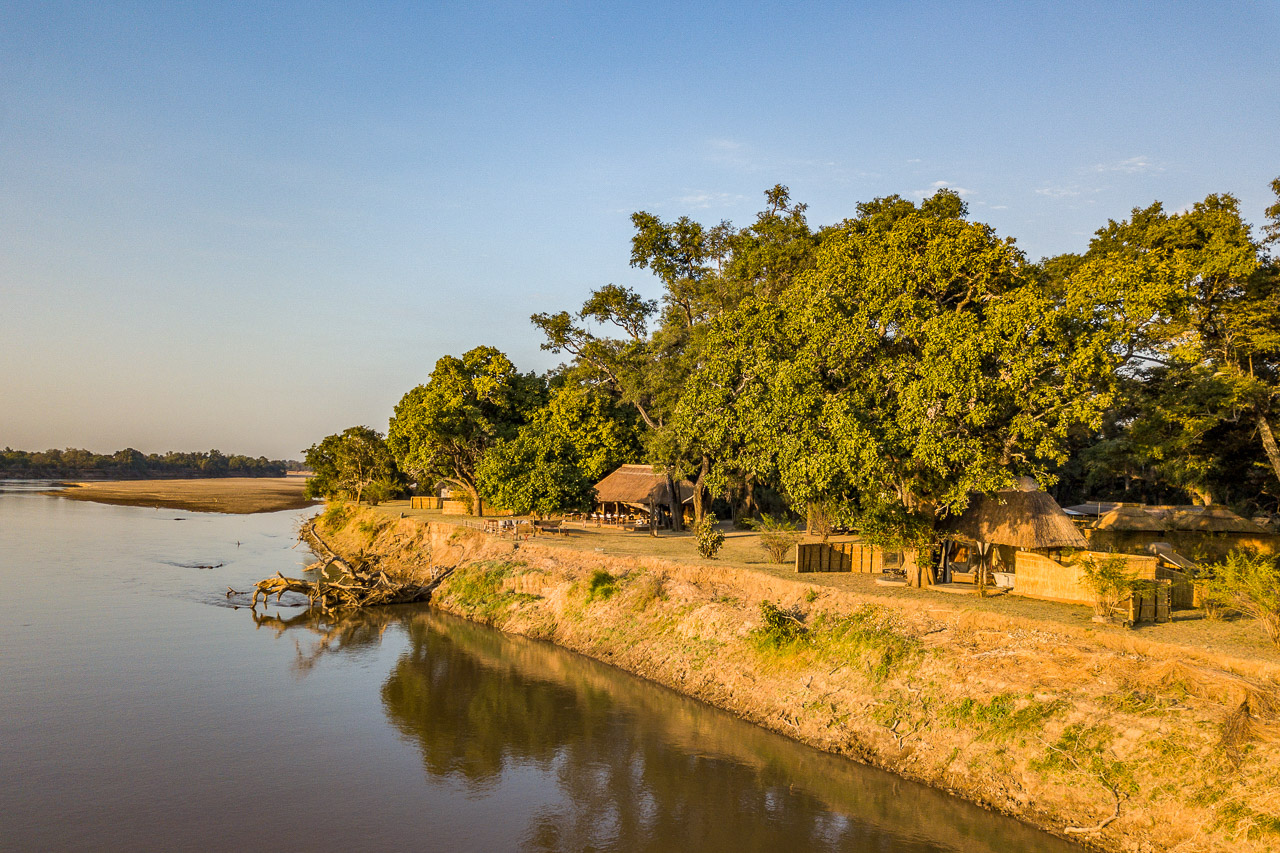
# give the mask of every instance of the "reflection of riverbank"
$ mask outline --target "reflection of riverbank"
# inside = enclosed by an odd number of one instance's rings
[[[305,672],[326,654],[363,653],[392,627],[406,631],[409,644],[382,685],[382,702],[389,720],[420,753],[429,778],[459,782],[477,797],[503,786],[524,785],[543,805],[523,815],[494,815],[494,820],[519,820],[524,845],[535,849],[875,850],[897,853],[924,851],[1064,851],[1076,848],[1008,819],[921,785],[804,746],[653,683],[550,644],[507,634],[425,608],[408,606],[356,612],[346,619],[296,617],[258,622],[297,638],[300,626],[313,635],[313,643],[299,643],[299,667]]]
[[[304,498],[305,477],[284,477],[280,478],[231,478],[163,479],[114,481],[87,481],[66,484],[66,488],[48,493],[69,499],[130,506],[171,508],[203,512],[218,512],[243,514],[305,508],[315,502]]]

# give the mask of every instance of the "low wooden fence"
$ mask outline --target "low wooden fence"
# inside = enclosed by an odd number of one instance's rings
[[[891,568],[901,561],[897,552],[886,553],[880,548],[860,542],[835,542],[831,543],[803,543],[797,545],[796,562],[796,571],[800,573],[827,572],[884,573],[887,564]]]
[[[425,496],[412,496],[410,499],[410,509],[431,509],[436,510],[440,509],[443,499],[438,496],[431,495]]]

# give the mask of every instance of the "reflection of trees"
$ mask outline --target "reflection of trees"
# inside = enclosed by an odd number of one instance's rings
[[[278,638],[291,630],[303,629],[310,632],[310,643],[305,646],[300,638],[307,635],[294,634],[297,651],[296,670],[303,674],[309,672],[324,655],[340,652],[378,647],[388,626],[405,618],[405,609],[392,607],[379,607],[325,614],[317,610],[307,609],[288,617],[250,610],[256,627],[273,630]]]
[[[391,721],[420,748],[427,771],[435,777],[462,777],[475,791],[497,786],[506,770],[526,764],[554,774],[559,792],[554,804],[532,815],[523,839],[531,849],[699,849],[712,850],[835,849],[909,851],[944,850],[1058,850],[1066,846],[941,794],[802,747],[643,681],[547,645],[510,636],[428,612],[407,623],[410,645],[384,684],[381,698]],[[518,776],[508,776],[503,784],[522,784]]]
[[[306,650],[300,641],[298,668],[307,672],[323,655],[357,651],[378,645],[390,625],[404,625],[409,645],[382,685],[381,697],[389,720],[419,749],[430,777],[463,780],[474,793],[504,787],[555,785],[555,791],[530,791],[531,798],[553,803],[531,814],[494,814],[495,822],[524,821],[523,846],[535,850],[610,848],[650,850],[689,849],[719,850],[832,849],[902,853],[948,850],[1047,852],[1079,849],[940,793],[796,744],[655,685],[545,643],[514,637],[413,605],[359,610],[334,618],[306,612],[285,618],[254,613],[257,626],[312,639]],[[537,768],[535,773],[510,774],[519,767]]]

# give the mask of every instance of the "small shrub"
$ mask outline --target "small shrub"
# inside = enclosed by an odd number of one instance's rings
[[[606,600],[617,591],[617,578],[605,570],[597,570],[592,575],[588,583],[587,596],[587,601]]]
[[[1121,604],[1132,595],[1136,583],[1135,574],[1129,567],[1127,559],[1122,554],[1114,554],[1100,559],[1088,557],[1080,562],[1083,583],[1093,592],[1095,614],[1099,619],[1112,622],[1121,611]]]
[[[1280,569],[1275,558],[1255,553],[1232,551],[1223,562],[1208,566],[1209,576],[1205,589],[1205,601],[1220,608],[1229,608],[1256,619],[1274,645],[1280,647]]]
[[[781,516],[773,517],[768,514],[762,514],[760,518],[745,522],[760,533],[759,545],[766,551],[773,563],[785,563],[788,552],[802,537],[793,523]]]
[[[724,533],[718,529],[716,516],[712,513],[706,513],[701,521],[695,526],[695,537],[699,554],[705,559],[715,559],[725,540]]]
[[[328,503],[325,510],[320,517],[320,523],[328,532],[336,531],[345,525],[351,516],[350,510],[346,504],[338,501],[333,501]]]
[[[809,632],[797,615],[792,612],[781,608],[772,602],[765,600],[760,605],[762,625],[751,632],[758,646],[774,649],[781,649],[808,641]]]
[[[384,519],[364,519],[357,526],[359,531],[365,536],[368,543],[371,543],[386,526],[388,522]]]

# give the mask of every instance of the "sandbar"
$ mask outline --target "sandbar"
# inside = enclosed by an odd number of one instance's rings
[[[218,478],[75,482],[63,484],[65,488],[47,492],[63,498],[129,506],[158,507],[196,511],[246,514],[304,508],[316,502],[304,497],[305,477],[291,476],[282,478]]]

